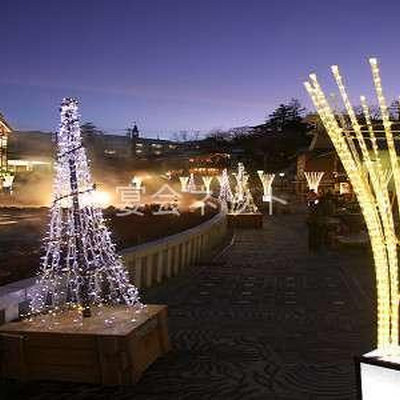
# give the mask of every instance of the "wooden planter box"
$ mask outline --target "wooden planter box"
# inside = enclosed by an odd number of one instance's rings
[[[0,375],[6,378],[73,381],[101,384],[132,384],[138,381],[145,369],[159,357],[169,351],[170,347],[167,324],[167,307],[162,305],[148,305],[143,311],[137,314],[127,307],[103,308],[100,315],[97,314],[78,323],[72,321],[80,316],[78,311],[67,311],[61,317],[39,316],[30,321],[11,322],[0,326]]]
[[[262,229],[263,225],[263,213],[258,213],[252,214],[227,214],[227,219],[228,227],[231,228],[254,229]]]

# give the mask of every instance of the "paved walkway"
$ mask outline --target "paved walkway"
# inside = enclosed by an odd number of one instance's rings
[[[194,267],[160,287],[152,290],[146,296],[146,302],[168,303],[170,312],[170,331],[174,349],[170,354],[153,365],[136,387],[116,387],[104,388],[86,385],[51,383],[28,383],[18,388],[19,399],[50,400],[87,400],[92,399],[111,400],[150,399],[193,400],[197,399],[224,400],[294,400],[323,399],[346,400],[355,399],[355,383],[352,356],[370,350],[374,340],[373,303],[371,258],[366,251],[340,253],[324,251],[316,255],[309,255],[306,246],[307,234],[303,216],[287,215],[267,219],[263,231],[243,230],[235,232],[234,243],[213,262]]]

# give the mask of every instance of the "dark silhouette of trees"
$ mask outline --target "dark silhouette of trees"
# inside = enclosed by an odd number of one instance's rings
[[[97,162],[103,159],[104,155],[104,139],[103,141],[104,132],[97,127],[93,122],[86,122],[81,125],[81,132],[83,143],[87,150],[88,155],[90,160]]]
[[[262,169],[270,171],[277,171],[285,168],[295,161],[298,152],[308,146],[310,141],[309,133],[311,126],[304,121],[306,110],[297,99],[292,99],[288,103],[280,104],[273,112],[269,114],[265,122],[259,126],[237,128],[226,130],[213,130],[201,141],[201,145],[204,150],[226,152],[245,162],[248,168],[253,169]]]
[[[306,109],[301,106],[300,102],[296,99],[291,99],[290,103],[284,104],[280,104],[268,117],[265,124],[270,129],[275,132],[281,132],[290,127],[300,127],[305,114]]]
[[[310,140],[308,133],[311,128],[304,120],[306,110],[297,99],[293,99],[285,104],[280,104],[268,117],[264,124],[255,127],[254,140],[252,146],[259,165],[262,169],[273,171],[286,168],[294,161],[299,151],[309,145]]]

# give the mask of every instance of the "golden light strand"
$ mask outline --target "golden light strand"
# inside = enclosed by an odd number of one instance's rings
[[[351,150],[352,141],[339,125],[329,105],[315,75],[313,73],[310,77],[310,82],[305,83],[306,88],[309,93],[335,148],[350,179],[364,215],[371,242],[376,272],[377,288],[378,338],[378,347],[381,349],[387,349],[391,344],[390,330],[391,310],[390,303],[389,290],[390,286],[388,272],[388,262],[383,232],[374,197],[370,187],[366,179],[366,175],[363,168],[360,163],[358,154]]]
[[[394,337],[398,337],[398,319],[397,314],[398,295],[397,276],[398,272],[397,249],[397,240],[395,232],[392,213],[390,211],[390,205],[389,194],[387,189],[387,185],[381,185],[382,179],[378,176],[376,168],[372,164],[369,152],[366,145],[361,129],[351,104],[341,76],[339,70],[338,66],[333,66],[332,71],[342,97],[344,105],[349,117],[363,156],[367,170],[371,178],[371,186],[374,190],[377,203],[382,221],[389,265],[390,283],[390,300],[392,309],[390,318],[391,324],[391,337],[390,341],[392,342]],[[381,88],[379,92],[383,95]]]
[[[377,59],[375,58],[370,58],[369,62],[371,66],[372,74],[382,118],[389,154],[397,198],[397,203],[400,214],[400,204],[399,200],[400,190],[400,173],[397,154],[391,127],[391,122],[389,119],[389,114],[384,95],[380,75]],[[392,342],[396,341],[398,344],[399,332],[399,319],[398,315],[399,305],[398,274],[398,270],[393,268],[390,272],[391,290],[391,301],[392,313],[391,336]]]

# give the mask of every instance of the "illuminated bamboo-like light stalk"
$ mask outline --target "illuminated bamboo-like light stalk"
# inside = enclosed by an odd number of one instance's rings
[[[390,306],[389,298],[387,289],[389,284],[388,282],[386,253],[383,242],[381,228],[375,205],[374,200],[365,184],[363,171],[359,169],[359,162],[358,155],[353,153],[350,148],[349,143],[331,111],[315,75],[310,76],[312,84],[305,84],[310,93],[323,122],[326,127],[329,134],[347,173],[352,183],[362,209],[364,213],[368,230],[370,235],[374,258],[377,278],[378,302],[378,347],[388,347],[390,341],[389,328],[390,315],[387,311]]]
[[[352,136],[342,127],[338,123],[335,115],[326,99],[315,74],[310,74],[310,81],[304,84],[307,89],[347,173],[357,196],[361,209],[363,213],[370,238],[376,272],[377,290],[378,334],[378,348],[385,353],[390,352],[392,347],[398,345],[398,337],[392,327],[397,317],[393,315],[393,308],[391,298],[392,291],[391,287],[392,279],[390,272],[393,266],[393,248],[390,235],[395,233],[391,228],[390,219],[382,214],[383,210],[388,210],[386,199],[381,193],[383,179],[379,179],[373,186],[368,178],[368,173],[377,174],[376,169],[372,164],[359,124],[354,118],[354,114],[337,67],[333,67],[332,70],[340,91],[361,151],[361,156],[355,149]],[[363,158],[365,164],[361,163]]]
[[[273,211],[272,206],[273,206],[272,199],[272,184],[274,180],[275,176],[275,174],[265,173],[261,170],[257,171],[259,177],[262,183],[263,189],[263,202],[268,202],[269,204],[269,215],[272,215]]]
[[[370,156],[359,124],[350,101],[341,76],[339,70],[339,66],[335,65],[331,67],[331,69],[333,74],[344,104],[347,113],[350,119],[351,124],[355,133],[362,152],[362,156],[367,160],[369,167]],[[349,140],[349,144],[354,144],[353,140]]]
[[[379,152],[375,149],[377,156],[378,163],[372,163],[369,151],[366,145],[362,131],[352,107],[337,66],[333,66],[332,70],[355,134],[360,147],[367,171],[371,179],[370,184],[374,192],[380,215],[382,222],[386,244],[389,267],[390,281],[391,316],[390,320],[391,328],[391,342],[393,337],[398,338],[398,313],[397,309],[398,299],[398,288],[397,277],[398,271],[397,248],[397,242],[392,213],[390,209],[390,203],[388,189],[383,179],[383,173],[379,177],[377,169],[381,166]],[[381,87],[376,91],[381,94],[385,106],[385,102]],[[396,164],[397,162],[397,156],[394,150]]]
[[[309,190],[313,190],[316,193],[318,193],[318,189],[321,181],[324,174],[324,172],[304,172],[305,177],[308,185]]]
[[[272,184],[274,180],[275,176],[275,174],[265,173],[261,170],[258,170],[257,173],[261,181],[263,186],[264,196],[271,196],[272,194]],[[264,201],[268,201],[270,200],[266,200]]]
[[[363,112],[366,122],[367,127],[371,142],[374,154],[376,161],[380,164],[379,147],[378,149],[377,141],[373,127],[368,105],[367,105],[365,96],[360,96],[361,105],[363,110]]]
[[[377,144],[377,139],[373,128],[372,121],[368,105],[367,105],[365,96],[360,96],[360,99],[367,128],[370,142],[371,142],[374,155],[374,160],[376,164],[376,168],[382,187],[386,188],[384,194],[388,193],[387,187],[392,177],[392,172],[391,168],[384,168],[382,164],[381,158],[379,152],[379,148]],[[389,204],[390,204],[390,199],[389,200]],[[392,213],[389,214],[392,216]],[[390,205],[388,209],[390,209]]]
[[[392,309],[391,314],[391,337],[393,342],[398,336],[398,315],[397,304],[394,305],[393,298],[397,299],[398,285],[397,281],[398,267],[397,244],[397,238],[395,228],[388,187],[389,182],[392,176],[391,169],[384,169],[382,163],[369,111],[366,101],[364,96],[360,96],[361,102],[370,140],[371,140],[375,161],[370,165],[374,168],[370,171],[371,183],[374,189],[384,230],[387,249],[390,272],[391,287],[391,305]]]
[[[205,186],[206,193],[209,194],[211,193],[211,185],[213,178],[212,176],[203,176],[202,179]]]
[[[331,94],[331,98],[334,103],[335,113],[335,115],[339,121],[339,125],[340,125],[343,131],[343,133],[346,138],[349,149],[351,153],[356,164],[358,165],[360,161],[358,155],[357,149],[354,142],[349,129],[349,124],[346,120],[343,114],[340,110],[340,105],[338,101],[336,102],[337,99],[335,95]],[[331,69],[333,73],[337,66],[336,66],[332,66]]]
[[[183,176],[181,177],[179,177],[180,182],[181,186],[181,192],[187,192],[187,187],[189,179],[189,177]]]
[[[400,190],[400,172],[398,158],[395,146],[393,134],[391,128],[392,123],[389,118],[389,113],[383,91],[377,59],[375,58],[370,58],[369,62],[371,66],[372,74],[375,88],[381,113],[390,160],[391,168],[393,175],[396,193],[397,195],[397,204],[400,213],[400,204],[399,200]],[[398,312],[399,302],[398,279],[398,269],[391,268],[390,272],[391,292],[391,305],[392,309],[391,322],[391,332],[392,338],[399,338],[399,321]]]

